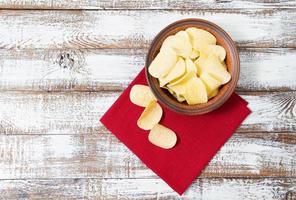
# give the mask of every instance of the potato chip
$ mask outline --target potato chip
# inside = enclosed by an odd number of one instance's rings
[[[158,54],[152,62],[149,67],[148,70],[151,75],[156,78],[160,78],[166,76],[169,72],[175,65],[177,61],[177,56],[173,50],[167,49],[166,51],[162,51],[158,53]]]
[[[146,107],[152,100],[156,101],[156,99],[155,97],[148,86],[144,85],[135,85],[131,88],[130,95],[130,99],[133,104],[143,107]]]
[[[218,45],[208,45],[206,51],[206,52],[209,56],[212,55],[216,56],[221,62],[224,61],[224,60],[226,56],[226,52],[224,48],[222,46]]]
[[[177,84],[173,85],[168,84],[168,88],[172,90],[176,95],[177,96],[183,96],[185,94],[185,90],[187,82],[190,78],[186,79],[185,79]]]
[[[189,57],[191,59],[197,59],[198,58],[200,54],[199,51],[193,48],[192,49],[191,53]]]
[[[206,72],[203,72],[200,77],[200,78],[203,82],[205,84],[208,96],[215,90],[217,90],[221,84],[221,82],[216,79]]]
[[[177,96],[183,95],[185,94],[185,90],[187,82],[190,79],[194,76],[195,76],[196,72],[196,68],[194,64],[190,59],[186,59],[185,61],[186,65],[186,74],[182,77],[181,78],[169,83],[167,86],[173,91],[175,92]]]
[[[190,60],[192,59],[187,59],[185,60],[186,68],[186,73],[184,75],[177,79],[169,82],[170,87],[171,86],[179,84],[181,82],[186,82],[186,80],[190,79],[192,76],[196,74],[197,70],[194,63]]]
[[[218,94],[219,90],[217,89],[213,91],[211,92],[213,93],[208,94],[208,99],[210,99],[214,97]]]
[[[202,73],[202,67],[204,64],[206,60],[207,59],[203,56],[200,56],[194,63],[197,71],[197,75],[200,76]]]
[[[196,74],[197,72],[197,70],[195,65],[191,59],[187,58],[185,61],[186,65],[186,73],[194,72],[192,73]]]
[[[192,46],[190,40],[190,38],[187,32],[185,31],[179,31],[176,35],[176,37],[179,37],[182,42],[183,45],[178,50],[178,55],[182,56],[184,58],[188,58],[191,54],[192,50]]]
[[[194,74],[192,71],[191,73],[187,73],[179,78],[170,82],[169,82],[168,86],[172,86],[180,83],[181,82],[185,81],[190,78],[190,77],[194,75]]]
[[[209,55],[205,54],[205,52],[200,52],[200,56],[198,57],[206,59],[208,56]]]
[[[148,130],[152,129],[154,125],[156,125],[160,120],[162,116],[163,111],[159,104],[155,101],[151,101],[147,106],[143,112],[142,113],[140,117],[137,122],[138,127],[142,128],[140,129]]]
[[[216,79],[218,80],[223,84],[227,83],[231,79],[231,75],[229,73],[222,64],[219,59],[214,56],[209,56],[206,60],[204,64],[204,65],[201,66],[203,70],[207,72],[211,75]]]
[[[204,41],[208,44],[216,44],[216,39],[214,35],[213,35],[209,32],[205,30],[196,28],[194,27],[189,27],[191,28],[187,28],[186,31],[189,34],[191,41],[198,40],[199,40],[199,39]]]
[[[191,79],[190,78],[186,84],[184,97],[189,105],[192,105],[200,103],[205,103],[208,101],[206,88],[204,84],[201,80],[201,79],[195,76],[194,75]]]
[[[167,88],[170,93],[180,102],[181,102],[185,101],[185,97],[184,99],[183,95],[179,95],[175,93],[172,89],[168,88]]]
[[[179,102],[182,102],[186,100],[183,95],[179,95],[177,96],[176,97]]]
[[[177,63],[176,64],[171,70],[169,73],[169,74],[162,78],[159,78],[160,87],[162,87],[171,81],[172,81],[180,77],[185,74],[186,70],[185,65],[185,61],[181,58],[179,58]]]
[[[205,41],[202,39],[197,39],[193,40],[192,44],[193,48],[197,50],[197,51],[201,53],[208,54],[208,48],[209,44]]]
[[[171,35],[169,36],[164,40],[160,49],[160,51],[166,51],[167,49],[171,49],[178,48],[178,42],[179,42],[175,35]]]
[[[148,136],[148,140],[153,144],[159,147],[164,149],[168,149],[172,148],[176,145],[177,139],[177,137],[175,133],[170,129],[162,125],[158,124],[156,124],[151,130]]]
[[[160,50],[161,51],[167,51],[167,49],[171,49],[179,56],[181,56],[185,58],[189,57],[191,53],[192,46],[190,42],[190,39],[186,31],[179,31],[176,35],[170,36],[165,39]]]
[[[160,52],[172,51],[178,56],[178,53],[176,49],[179,49],[181,44],[182,45],[183,45],[181,39],[175,36],[176,35],[170,35],[172,36],[168,36],[164,41],[160,49]]]

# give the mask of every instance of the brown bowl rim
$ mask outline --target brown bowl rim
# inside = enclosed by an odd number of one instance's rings
[[[204,114],[212,111],[218,108],[224,104],[230,97],[234,91],[238,81],[240,72],[240,60],[238,51],[236,46],[234,42],[228,34],[219,26],[209,21],[203,19],[195,18],[189,18],[185,19],[179,20],[170,24],[160,31],[152,41],[150,45],[149,50],[146,57],[145,68],[146,78],[151,89],[153,93],[159,101],[169,109],[178,113],[189,115],[195,115]],[[200,26],[206,26],[211,28],[209,29],[215,29],[223,39],[229,46],[233,54],[233,64],[235,69],[234,72],[234,77],[232,74],[232,79],[231,84],[232,83],[222,96],[215,103],[208,107],[206,102],[203,107],[186,109],[179,107],[180,103],[176,100],[176,105],[171,103],[165,99],[165,97],[160,94],[157,89],[155,84],[153,84],[152,79],[156,79],[150,75],[148,71],[148,67],[152,61],[148,59],[153,56],[151,56],[153,47],[157,45],[157,44],[164,34],[174,29],[178,26],[183,25],[187,25],[189,24],[193,26],[196,24]],[[226,85],[230,83],[224,84]]]

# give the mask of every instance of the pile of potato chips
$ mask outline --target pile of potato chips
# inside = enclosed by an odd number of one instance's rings
[[[175,146],[177,139],[176,135],[173,131],[166,127],[160,124],[159,123],[161,119],[163,112],[161,106],[158,104],[156,99],[152,93],[149,87],[144,85],[134,85],[130,92],[130,98],[131,102],[138,106],[145,107],[144,111],[139,118],[137,122],[138,127],[145,130],[151,130],[148,136],[148,140],[153,144],[157,146],[165,149],[169,149]]]
[[[220,86],[230,81],[231,77],[224,62],[226,55],[225,49],[221,46],[216,44],[216,37],[207,31],[193,27],[190,27],[184,31],[180,31],[174,35],[167,37],[164,41],[158,54],[148,68],[149,72],[153,77],[158,78],[160,86],[167,89],[179,102],[185,101],[190,105],[205,103],[210,99],[217,95]]]

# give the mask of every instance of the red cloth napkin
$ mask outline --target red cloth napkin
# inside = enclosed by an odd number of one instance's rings
[[[193,116],[182,115],[174,112],[161,105],[163,111],[163,115],[160,123],[173,130],[177,135],[178,141],[175,147],[169,150],[165,150],[151,144],[148,140],[149,131],[146,131],[139,128],[136,123],[144,108],[135,105],[129,100],[129,95],[131,87],[136,84],[147,84],[144,70],[142,70],[100,120],[105,126],[152,170],[177,192],[181,195],[189,186],[201,172],[221,147],[241,124],[244,119],[248,116],[251,111],[247,107],[247,102],[236,94],[233,94],[228,101],[215,111],[203,115]]]

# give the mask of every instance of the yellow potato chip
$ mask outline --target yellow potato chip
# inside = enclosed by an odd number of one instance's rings
[[[192,49],[191,53],[189,57],[191,59],[197,59],[200,55],[199,51],[193,48]]]
[[[160,120],[162,116],[163,111],[159,104],[155,101],[151,101],[147,106],[141,115],[137,122],[138,127],[142,128],[140,129],[148,130],[152,129],[154,125],[156,125]]]
[[[214,97],[218,94],[219,90],[217,89],[215,90],[213,90],[212,93],[208,94],[208,99],[210,99]]]
[[[195,64],[190,60],[192,59],[187,59],[185,60],[186,66],[186,74],[182,77],[181,78],[169,83],[167,86],[173,91],[175,92],[177,96],[184,95],[187,82],[190,79],[196,74],[197,70]]]
[[[180,102],[181,102],[185,101],[185,97],[184,99],[183,95],[179,95],[175,93],[172,89],[168,88],[166,89]]]
[[[194,75],[195,75],[194,71],[189,71],[191,72],[187,72],[182,76],[177,79],[170,82],[169,82],[168,86],[171,86],[176,85],[182,82],[184,82],[189,79]]]
[[[177,96],[182,96],[186,93],[185,92],[187,81],[189,79],[185,80],[175,85],[168,85],[168,88],[172,90],[176,95]]]
[[[202,67],[204,64],[206,60],[207,59],[203,57],[205,56],[200,56],[194,63],[197,71],[197,75],[200,76],[201,75],[203,70],[202,71],[203,68]]]
[[[209,56],[203,52],[200,52],[200,58],[203,58],[205,59]]]
[[[187,58],[185,61],[186,67],[186,73],[191,73],[192,71],[195,75],[197,72],[197,70],[195,65],[191,59]]]
[[[212,55],[216,56],[221,62],[224,61],[224,60],[226,56],[226,52],[224,48],[222,46],[218,45],[208,45],[206,51],[206,52],[209,56]]]
[[[146,107],[152,100],[156,101],[156,99],[155,97],[148,86],[144,85],[135,85],[131,88],[130,95],[130,99],[133,104],[143,107]]]
[[[172,51],[178,56],[179,53],[177,49],[179,49],[182,44],[182,43],[181,39],[175,36],[176,35],[170,35],[172,36],[168,36],[164,41],[160,49],[160,52]]]
[[[183,95],[180,95],[176,96],[176,97],[179,102],[181,102],[185,101],[185,99]]]
[[[203,40],[204,41],[208,44],[216,44],[216,39],[214,35],[213,35],[209,32],[205,30],[196,28],[194,27],[189,27],[191,28],[187,28],[186,31],[189,35],[192,42],[193,41],[199,39]]]
[[[177,95],[172,89],[168,88],[167,88],[170,93],[180,102],[181,102],[185,101],[185,97],[184,99],[183,95]]]
[[[177,137],[175,133],[170,129],[162,125],[158,124],[156,124],[151,130],[148,136],[148,140],[153,144],[161,148],[165,149],[169,149],[174,147],[177,141]]]
[[[173,68],[177,61],[177,56],[173,50],[167,49],[166,51],[162,51],[158,53],[158,54],[155,58],[151,63],[148,69],[148,70],[150,74],[151,75],[156,78],[160,78],[166,76],[172,68]]]
[[[203,66],[202,64],[202,70],[206,71],[207,72],[211,75],[216,79],[218,80],[223,84],[227,83],[231,79],[231,75],[229,73],[225,68],[218,58],[214,56],[209,56],[206,60],[204,64]]]
[[[190,78],[186,84],[184,96],[188,104],[191,105],[202,103],[206,103],[208,100],[207,92],[204,84],[201,80],[201,79],[195,76],[194,75],[191,79]]]
[[[176,35],[170,36],[165,39],[160,50],[161,51],[167,51],[167,49],[171,49],[179,56],[181,56],[185,58],[189,57],[191,53],[192,46],[190,42],[190,39],[186,31],[179,31]]]
[[[200,78],[203,82],[205,84],[208,96],[215,90],[217,90],[221,84],[221,82],[216,79],[209,74],[210,73],[204,72],[203,72],[200,77]]]
[[[160,47],[160,51],[166,51],[168,49],[173,49],[174,51],[174,48],[178,48],[178,42],[181,42],[177,40],[179,39],[175,37],[177,36],[173,35],[170,35],[172,36],[168,36],[164,41],[162,44],[161,49]]]
[[[207,55],[208,53],[208,48],[209,44],[205,41],[202,39],[195,39],[192,43],[193,48],[195,49],[201,53],[203,53]]]
[[[182,56],[183,58],[187,58],[191,55],[192,49],[192,47],[188,33],[185,31],[179,31],[176,35],[176,37],[179,37],[182,42],[182,44],[181,48],[178,48],[178,55]]]
[[[181,58],[179,58],[177,63],[176,64],[166,76],[162,78],[159,78],[160,87],[162,87],[171,81],[172,81],[180,77],[185,74],[186,70],[185,65],[185,61]]]

